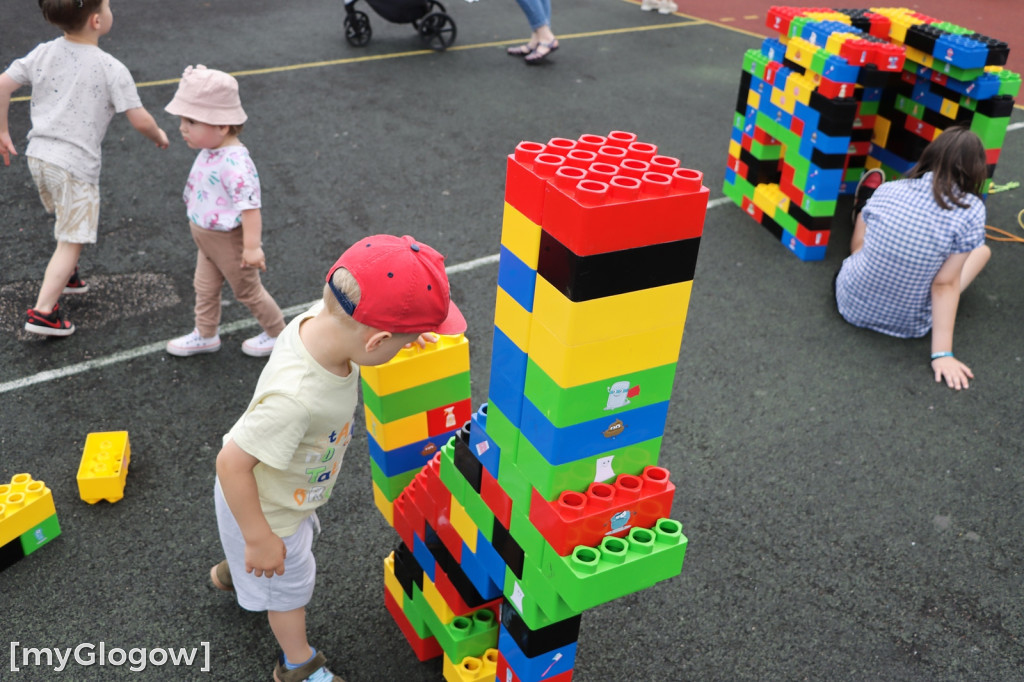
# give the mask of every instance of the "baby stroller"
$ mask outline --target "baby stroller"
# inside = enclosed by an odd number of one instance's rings
[[[456,34],[456,25],[438,0],[366,0],[367,4],[379,15],[388,22],[400,24],[411,23],[425,44],[432,49],[442,51],[455,42]],[[356,0],[345,2],[346,16],[344,23],[346,42],[355,47],[362,47],[368,43],[372,35],[372,31],[367,14],[354,8]]]

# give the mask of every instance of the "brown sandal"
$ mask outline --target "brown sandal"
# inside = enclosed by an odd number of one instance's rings
[[[210,573],[210,578],[213,585],[218,589],[224,591],[234,591],[233,583],[228,565],[227,560],[224,560],[211,568]]]

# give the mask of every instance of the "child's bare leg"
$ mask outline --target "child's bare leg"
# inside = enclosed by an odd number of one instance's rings
[[[36,310],[42,313],[48,313],[52,311],[77,265],[83,244],[59,241],[45,271],[43,283],[40,289],[35,307]]]
[[[986,244],[982,245],[971,251],[962,269],[960,279],[960,287],[961,293],[974,280],[990,259],[991,253],[990,247]]]
[[[288,661],[294,664],[300,664],[305,662],[313,656],[313,652],[307,640],[305,606],[288,611],[268,611],[268,619],[271,628]]]

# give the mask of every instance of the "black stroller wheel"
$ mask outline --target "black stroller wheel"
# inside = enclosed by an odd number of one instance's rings
[[[355,47],[361,47],[367,45],[372,36],[372,29],[370,25],[368,14],[357,10],[348,14],[344,21],[345,36],[348,43]]]
[[[446,10],[443,4],[437,0],[428,0],[424,14],[425,15],[435,12],[445,13]],[[419,24],[422,19],[411,21],[413,28],[418,31],[420,30],[420,25]]]
[[[428,47],[441,52],[454,43],[457,32],[455,22],[445,13],[430,13],[422,19],[418,28],[421,37]]]

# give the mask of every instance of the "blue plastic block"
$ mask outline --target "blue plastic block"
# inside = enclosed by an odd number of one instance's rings
[[[663,435],[669,405],[668,401],[645,406],[574,425],[560,428],[555,427],[528,398],[523,401],[521,432],[551,465],[560,465],[645,441]]]
[[[503,581],[501,588],[492,580],[485,564],[463,541],[459,564],[465,574],[484,600],[489,601],[502,595]],[[480,540],[485,538],[478,537],[478,549]]]
[[[903,158],[888,150],[872,144],[869,156],[879,160],[883,164],[892,168],[901,174],[906,174],[913,166],[915,162]]]
[[[477,560],[486,572],[490,580],[498,587],[499,591],[503,590],[504,586],[506,571],[506,565],[505,561],[498,553],[494,547],[478,529],[477,534],[476,551],[475,555]]]
[[[492,345],[491,372],[488,390],[488,399],[490,403],[499,405],[503,413],[509,421],[518,426],[520,419],[527,364],[527,353],[521,349],[499,328],[495,327]]]
[[[822,76],[832,81],[845,83],[856,82],[859,77],[860,67],[850,64],[845,60],[837,55],[830,55],[826,60],[825,65],[822,71]]]
[[[799,153],[801,157],[810,158],[813,154],[813,150],[816,149],[826,154],[839,154],[843,155],[847,154],[850,146],[851,136],[848,134],[844,136],[829,136],[820,131],[811,131],[805,130],[799,147]]]
[[[504,627],[500,626],[498,641],[498,648],[505,660],[520,682],[537,682],[550,679],[557,675],[573,670],[577,646],[576,642],[531,658],[526,657],[514,639]]]
[[[471,425],[469,442],[468,446],[470,450],[487,470],[496,479],[498,475],[500,456],[500,446],[486,433],[486,415],[482,413],[486,405],[471,416]]]
[[[988,50],[987,46],[978,41],[963,35],[946,34],[937,38],[932,51],[932,56],[942,61],[962,69],[984,68],[988,57]]]
[[[826,246],[809,246],[805,245],[794,236],[784,231],[781,242],[802,261],[816,261],[823,260],[825,256]]]
[[[367,434],[368,445],[371,456],[384,474],[389,478],[412,470],[421,468],[459,431],[456,429],[449,432],[432,437],[390,450],[384,450],[371,434]]]
[[[431,581],[436,581],[436,561],[429,549],[422,538],[418,534],[414,534],[412,552],[414,557]]]
[[[778,40],[773,38],[765,38],[762,43],[761,48],[761,52],[771,60],[781,62],[785,55],[787,47]]]
[[[497,284],[502,289],[527,311],[532,311],[535,285],[537,273],[506,247],[502,245],[500,249],[498,276]]]

